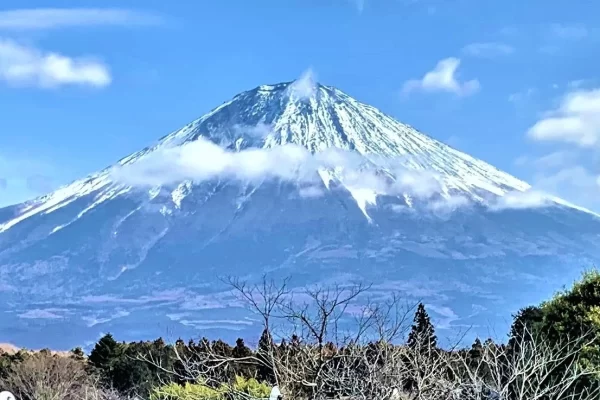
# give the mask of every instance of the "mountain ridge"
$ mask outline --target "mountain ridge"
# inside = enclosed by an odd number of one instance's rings
[[[159,150],[183,145],[205,138],[231,151],[241,151],[249,147],[272,148],[290,143],[303,146],[313,153],[332,148],[357,152],[363,155],[376,155],[386,157],[405,157],[404,166],[410,169],[453,175],[469,175],[468,170],[474,168],[478,172],[470,175],[472,182],[461,181],[450,184],[449,190],[456,189],[467,190],[472,185],[496,195],[505,195],[506,188],[522,192],[532,189],[530,185],[483,161],[474,158],[426,135],[408,125],[399,122],[372,106],[359,102],[337,88],[311,82],[293,81],[283,83],[259,86],[239,94],[181,128],[164,136],[156,143],[121,159],[114,164],[64,186],[49,194],[24,203],[20,216],[0,224],[0,232],[4,231],[28,216],[37,208],[42,212],[49,212],[73,196],[79,197],[114,183],[114,167],[130,165]],[[210,119],[224,110],[228,115],[244,109],[247,104],[253,105],[245,108],[251,115],[237,115],[241,120],[250,121],[244,128],[236,121],[221,118],[214,122]],[[98,198],[100,202],[114,195],[128,193],[132,188],[113,189]],[[330,116],[336,114],[337,126],[328,125],[322,121],[331,122],[331,118],[324,117],[316,112],[325,107]],[[586,212],[593,212],[552,196],[554,202]],[[376,141],[372,137],[373,131],[351,129],[355,126],[371,126],[379,135]],[[353,115],[339,105],[345,102],[360,110]],[[319,140],[308,141],[313,132],[324,133]],[[301,95],[294,98],[294,85],[302,85]],[[279,104],[284,111],[271,111],[272,103]],[[340,128],[354,135],[349,137],[337,134]],[[431,154],[444,153],[449,159],[442,157],[435,159]],[[378,119],[384,122],[379,128],[373,121]],[[308,107],[308,111],[295,112],[302,106]],[[226,109],[241,102],[232,112]],[[339,127],[339,120],[345,120],[345,126]],[[362,113],[372,118],[356,117]],[[333,175],[330,170],[320,174]],[[244,141],[250,141],[247,147],[242,145]],[[490,185],[490,181],[498,181],[501,183]],[[317,114],[314,118],[300,117]],[[228,130],[221,127],[225,124],[229,124]],[[476,200],[482,200],[481,196],[475,195]],[[352,124],[353,118],[359,121]],[[329,176],[322,179],[333,179]]]
[[[523,305],[538,302],[578,275],[576,268],[600,261],[600,219],[554,200],[542,204],[529,185],[484,162],[444,145],[368,105],[344,98],[336,92],[317,93],[323,86],[301,86],[290,99],[288,83],[244,92],[153,144],[106,168],[30,202],[0,210],[0,292],[5,302],[0,304],[0,339],[26,347],[69,348],[92,341],[102,332],[111,331],[125,341],[162,336],[164,326],[182,337],[204,333],[230,339],[256,327],[216,277],[223,274],[258,279],[266,272],[278,279],[290,275],[294,286],[332,282],[340,284],[358,280],[373,283],[371,296],[384,301],[396,289],[409,300],[422,299],[432,306],[447,329],[498,321]]]

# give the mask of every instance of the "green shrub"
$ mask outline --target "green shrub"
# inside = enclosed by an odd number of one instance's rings
[[[271,387],[265,383],[261,383],[252,378],[248,379],[237,375],[232,385],[224,383],[218,388],[212,388],[203,383],[186,383],[184,386],[173,383],[156,388],[151,393],[150,400],[226,400],[226,393],[242,393],[251,398],[269,398]]]
[[[204,384],[197,384],[187,383],[183,386],[175,383],[170,383],[170,384],[162,386],[153,390],[150,396],[150,400],[224,400],[225,396],[221,388],[217,389],[212,388]]]
[[[236,376],[235,381],[233,387],[234,391],[243,393],[255,398],[268,398],[271,391],[271,387],[267,384],[263,382],[259,382],[253,378],[247,379],[240,376]]]

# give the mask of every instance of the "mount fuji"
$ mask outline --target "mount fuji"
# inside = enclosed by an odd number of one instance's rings
[[[469,328],[472,335],[503,337],[513,312],[523,306],[546,298],[600,259],[600,219],[593,212],[533,190],[530,185],[483,162],[435,140],[332,87],[302,79],[294,82],[263,86],[241,93],[193,122],[107,168],[33,200],[0,210],[0,341],[30,347],[68,348],[93,342],[101,333],[110,332],[125,341],[167,336],[196,337],[202,335],[227,339],[260,334],[256,319],[245,311],[218,277],[232,275],[252,281],[266,273],[275,278],[291,277],[294,286],[371,282],[370,297],[385,300],[396,290],[410,301],[424,301],[443,336]]]

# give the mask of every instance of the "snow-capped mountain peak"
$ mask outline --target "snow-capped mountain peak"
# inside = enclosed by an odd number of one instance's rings
[[[130,180],[115,179],[114,170],[143,169],[150,159],[153,163],[167,152],[177,158],[159,162],[163,169],[168,168],[169,182],[162,182],[155,165],[144,174],[159,178],[151,180],[151,192],[168,183],[176,206],[185,197],[184,188],[195,182],[234,170],[251,170],[258,174],[287,178],[292,174],[284,169],[298,169],[296,164],[286,165],[291,155],[283,150],[295,146],[292,159],[296,162],[309,160],[326,189],[336,182],[349,190],[367,217],[366,205],[376,203],[378,195],[402,196],[410,207],[422,188],[424,175],[435,181],[425,197],[430,197],[432,191],[444,198],[458,197],[484,203],[491,198],[530,189],[528,184],[494,167],[434,139],[333,87],[316,83],[310,75],[297,81],[261,86],[239,94],[188,125],[160,139],[158,143],[122,159],[116,164],[23,205],[14,217],[0,224],[0,233],[33,215],[55,211],[83,196],[93,194],[96,200],[79,214],[84,214],[105,201],[124,195],[135,189]],[[222,168],[210,166],[210,173],[206,174],[208,159],[204,153],[198,155],[199,143],[213,144],[203,146],[202,151],[214,150],[220,158],[215,159]],[[263,159],[241,158],[235,154],[246,155],[249,150],[261,155]],[[361,156],[361,163],[348,163],[348,157]],[[193,174],[204,158],[200,173]],[[180,166],[184,173],[178,176],[176,168]],[[265,163],[274,154],[278,159]],[[551,199],[564,205],[569,205],[559,199]],[[247,173],[234,176],[248,178]],[[306,153],[298,153],[298,148],[305,149]]]
[[[388,170],[390,165],[402,166],[408,170],[427,172],[440,176],[448,190],[461,190],[473,193],[473,188],[501,196],[511,190],[523,191],[531,188],[528,184],[515,178],[480,160],[474,158],[434,139],[366,104],[362,103],[336,88],[311,82],[308,89],[305,81],[301,82],[302,88],[298,89],[298,81],[273,85],[264,85],[240,94],[184,128],[165,137],[155,149],[181,145],[201,139],[209,140],[231,151],[241,151],[251,148],[268,149],[283,145],[299,145],[314,154],[332,149],[361,154],[378,165],[378,160],[386,159],[385,164],[378,167]]]
[[[0,290],[2,297],[0,335],[39,347],[39,338],[52,338],[70,348],[109,330],[120,336],[158,336],[147,321],[174,328],[174,334],[184,337],[210,328],[223,339],[223,323],[239,337],[238,329],[252,329],[251,319],[246,319],[228,291],[216,280],[216,276],[242,276],[252,280],[265,273],[298,278],[293,285],[364,281],[373,283],[373,298],[384,299],[398,290],[407,298],[435,304],[448,324],[482,327],[508,312],[534,300],[529,297],[564,284],[579,265],[594,265],[599,258],[600,220],[558,199],[541,197],[523,181],[442,143],[330,86],[319,85],[311,75],[293,82],[264,85],[238,95],[193,122],[107,168],[27,203],[0,209]],[[542,202],[552,207],[536,208]]]

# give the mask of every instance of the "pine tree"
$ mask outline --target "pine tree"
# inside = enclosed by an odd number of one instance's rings
[[[271,383],[275,383],[275,377],[273,372],[272,363],[273,352],[275,351],[275,345],[273,341],[272,337],[268,329],[264,329],[259,340],[258,346],[257,357],[260,361],[257,371],[259,379],[260,380]]]
[[[81,361],[85,360],[85,354],[81,347],[77,347],[73,349],[72,349],[70,353],[71,353],[70,356],[75,359]]]
[[[419,302],[411,330],[409,334],[407,344],[410,348],[417,349],[421,352],[427,351],[428,352],[437,348],[437,339],[434,327],[426,310],[423,304]]]
[[[214,353],[219,356],[227,358],[232,356],[233,348],[227,343],[221,339],[212,342],[211,346]]]
[[[437,353],[437,340],[433,326],[423,304],[419,302],[414,318],[412,327],[408,337],[407,346],[415,352],[414,356],[419,356],[425,358],[435,357]],[[404,390],[410,393],[416,398],[420,398],[419,389],[417,383],[417,377],[422,378],[426,371],[422,369],[418,368],[411,372],[416,376],[405,379],[403,384]],[[412,365],[411,361],[406,360],[408,365]]]
[[[244,341],[243,338],[238,338],[236,341],[236,345],[233,349],[232,353],[233,357],[237,358],[238,359],[252,356],[252,350],[248,347],[246,346]]]
[[[89,362],[95,367],[105,372],[109,372],[117,359],[121,354],[121,346],[113,337],[110,333],[108,333],[100,339],[96,344],[89,357]]]
[[[249,363],[248,360],[253,354],[252,350],[246,346],[244,341],[241,337],[236,340],[236,346],[232,349],[232,354],[235,359],[240,360],[246,359],[246,361],[241,361],[235,364],[234,368],[236,372],[236,375],[241,376],[248,378],[252,378],[256,376],[256,366]]]
[[[469,354],[469,359],[477,361],[481,359],[483,352],[483,346],[481,340],[478,338],[476,338],[469,351],[468,356]]]

